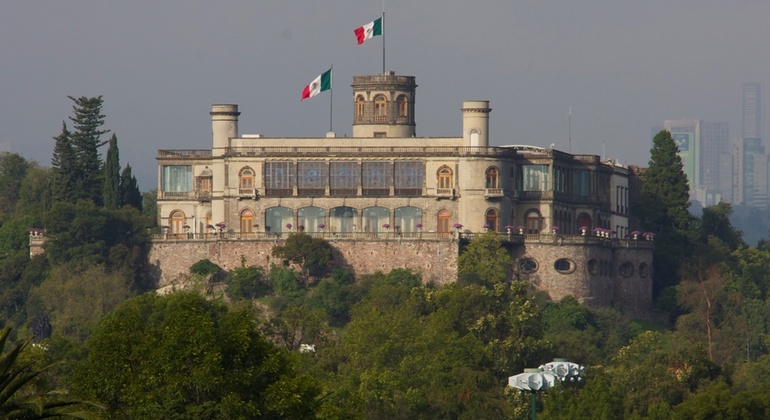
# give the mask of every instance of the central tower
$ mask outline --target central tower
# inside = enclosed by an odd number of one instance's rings
[[[381,75],[359,76],[354,76],[352,85],[354,102],[353,137],[383,137],[402,138],[415,136],[415,122],[414,118],[416,85],[414,76],[400,76],[391,71]]]

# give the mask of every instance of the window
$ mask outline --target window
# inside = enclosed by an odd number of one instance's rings
[[[555,261],[554,265],[554,269],[558,272],[562,274],[567,274],[571,273],[575,270],[576,266],[574,262],[566,258],[562,258]]]
[[[365,108],[365,100],[363,96],[362,95],[358,95],[356,99],[356,117],[361,118],[365,117],[364,116]]]
[[[422,225],[422,211],[420,208],[409,206],[396,208],[394,214],[394,223],[396,228],[401,232],[406,233],[417,232]]]
[[[491,167],[486,170],[485,188],[490,189],[495,189],[499,188],[499,180],[498,176],[499,172],[496,167]]]
[[[553,181],[554,185],[553,187],[554,191],[563,193],[567,192],[566,189],[566,180],[565,182],[566,177],[564,168],[556,167],[555,166],[554,171]]]
[[[619,273],[624,277],[630,277],[634,275],[634,267],[632,263],[630,262],[625,262],[619,266]]]
[[[363,217],[364,232],[371,233],[377,233],[383,229],[383,225],[388,224],[390,227],[390,218],[389,209],[382,207],[370,207],[363,209],[362,213]]]
[[[522,187],[522,191],[548,191],[548,165],[522,165],[522,176],[521,178],[523,183]]]
[[[213,226],[212,221],[212,216],[210,211],[206,213],[205,218],[205,225],[203,226],[208,232],[208,226]]]
[[[527,213],[525,218],[526,232],[528,234],[539,234],[541,227],[541,216],[539,212],[535,210],[532,210]]]
[[[187,192],[192,191],[192,166],[186,165],[188,166],[163,166],[161,184],[163,192]]]
[[[439,237],[448,237],[451,232],[450,225],[450,221],[451,213],[445,209],[441,209],[437,214],[437,232]]]
[[[265,162],[265,193],[267,196],[278,197],[292,196],[293,192],[295,176],[295,168],[293,162]]]
[[[422,195],[422,189],[424,182],[424,162],[418,161],[396,161],[394,164],[394,193],[398,196],[418,196]]]
[[[495,209],[490,209],[486,211],[485,220],[485,225],[491,230],[495,232],[499,231],[498,226],[498,211]]]
[[[588,196],[590,193],[590,171],[586,170],[576,170],[574,173],[574,181],[573,190],[575,195],[582,196]]]
[[[400,95],[397,97],[398,109],[398,116],[401,117],[407,117],[408,115],[408,101],[406,95]]]
[[[172,212],[170,216],[169,225],[170,229],[170,233],[174,235],[179,235],[185,233],[185,228],[184,230],[186,219],[185,214],[181,211],[177,211]]]
[[[518,262],[519,271],[524,274],[532,274],[538,270],[538,264],[534,259],[530,258],[523,258]]]
[[[324,196],[328,177],[326,162],[318,162],[298,162],[297,167],[298,171],[297,176],[298,195],[303,196]]]
[[[278,206],[265,209],[265,231],[268,232],[280,233],[287,229],[286,224],[293,224],[293,213],[291,209],[286,207]]]
[[[251,209],[246,209],[241,211],[240,218],[240,233],[250,233],[254,231],[254,213]]]
[[[438,190],[439,195],[447,193],[451,193],[451,189],[453,188],[453,173],[451,169],[446,166],[442,166],[439,170],[437,174]]]
[[[648,275],[648,267],[646,263],[641,263],[638,269],[639,277],[644,278],[646,278]]]
[[[386,109],[387,105],[387,101],[384,95],[377,95],[374,99],[374,114],[375,122],[384,122],[387,114],[387,110]]]
[[[362,171],[362,194],[365,196],[388,196],[390,192],[390,187],[392,183],[392,168],[390,162],[363,162]]]
[[[330,218],[330,228],[332,232],[352,232],[356,230],[355,221],[358,216],[357,210],[353,208],[345,206],[333,208],[331,211]]]
[[[239,177],[239,188],[243,190],[244,189],[254,189],[254,171],[248,167],[241,170]]]
[[[589,259],[587,263],[587,269],[590,275],[597,275],[599,272],[599,264],[597,260],[595,259]]]
[[[333,196],[353,196],[357,195],[360,182],[360,171],[358,163],[354,162],[331,162],[330,167],[330,175],[329,179],[330,185],[330,194]]]
[[[303,225],[306,232],[311,233],[321,231],[322,227],[325,228],[325,210],[318,207],[305,207],[298,209],[297,216],[298,230],[302,231]]]
[[[470,133],[470,142],[471,146],[479,146],[479,141],[480,133],[477,129],[472,129]]]
[[[582,229],[585,228],[586,230],[586,234],[590,234],[591,231],[592,233],[592,220],[591,216],[586,213],[582,213],[578,216],[577,221],[578,229]]]

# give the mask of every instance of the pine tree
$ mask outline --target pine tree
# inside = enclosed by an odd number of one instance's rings
[[[120,171],[119,152],[116,135],[114,133],[109,142],[109,146],[104,166],[104,179],[102,193],[103,207],[111,209],[117,209],[120,205],[120,188],[121,178]]]
[[[62,132],[58,136],[54,137],[55,143],[52,160],[51,198],[53,202],[61,201],[68,202],[73,202],[77,200],[75,192],[76,187],[76,172],[77,160],[72,142],[71,135],[67,128],[66,123],[62,122]]]
[[[130,164],[127,164],[121,175],[120,182],[120,206],[130,205],[138,210],[142,211],[143,198],[139,190],[137,180],[132,174]]]
[[[89,98],[85,97],[76,98],[68,96],[75,103],[73,106],[74,116],[69,118],[74,124],[75,131],[72,135],[72,143],[77,159],[77,187],[75,191],[76,199],[88,199],[98,204],[101,202],[102,190],[101,185],[102,181],[101,162],[97,148],[102,145],[101,135],[110,132],[99,128],[104,124],[105,116],[101,113],[103,103],[102,96]]]

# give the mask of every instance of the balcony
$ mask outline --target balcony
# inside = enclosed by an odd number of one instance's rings
[[[191,199],[195,198],[195,191],[159,191],[159,198],[161,199],[174,200],[178,200]]]
[[[238,191],[238,197],[241,198],[247,198],[252,199],[256,197],[256,190],[253,188],[239,188]]]
[[[197,192],[197,200],[200,202],[210,202],[211,200],[211,192],[207,191],[200,191],[202,192]]]
[[[439,198],[452,198],[452,199],[456,197],[455,190],[452,188],[437,188],[436,191],[436,196]]]
[[[487,198],[500,198],[504,197],[504,194],[503,189],[499,188],[486,188],[484,193],[484,197]]]

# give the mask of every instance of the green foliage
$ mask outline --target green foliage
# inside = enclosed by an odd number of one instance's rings
[[[720,240],[731,250],[735,250],[742,246],[746,245],[743,241],[741,232],[736,229],[731,223],[730,218],[733,210],[729,203],[722,201],[715,205],[704,208],[701,220],[701,236],[702,242],[708,243],[708,238],[713,236]]]
[[[142,213],[148,220],[152,221],[153,226],[157,226],[157,189],[153,189],[141,194],[142,198],[142,205],[141,209]]]
[[[75,180],[75,189],[69,192],[74,202],[78,200],[89,200],[101,205],[102,187],[102,177],[101,162],[97,148],[101,146],[101,135],[108,133],[110,131],[101,129],[105,117],[102,113],[103,101],[102,96],[92,97],[76,97],[68,96],[73,102],[73,116],[69,117],[73,124],[74,131],[71,135],[71,142],[75,158],[75,165],[73,169],[73,176]]]
[[[304,290],[301,284],[300,273],[288,267],[271,264],[270,270],[268,276],[270,284],[276,295],[289,298],[296,298],[304,294]]]
[[[291,233],[283,246],[274,246],[272,253],[273,256],[287,260],[300,266],[306,285],[309,281],[308,276],[318,277],[325,274],[331,269],[330,265],[333,259],[333,250],[329,242],[324,239],[312,237],[304,233]]]
[[[30,165],[22,156],[14,153],[4,152],[0,152],[0,195],[3,199],[0,202],[0,225],[14,212],[17,203],[20,197],[21,183],[26,176]]]
[[[120,165],[118,144],[116,135],[114,133],[109,141],[109,146],[104,165],[104,169],[102,191],[102,202],[104,206],[109,209],[117,209],[120,205]]]
[[[476,283],[490,286],[506,282],[509,278],[511,270],[511,258],[503,247],[500,239],[495,232],[489,231],[481,235],[476,235],[465,248],[457,259],[458,281],[462,284],[469,284]]]
[[[52,194],[52,200],[56,202],[75,202],[80,195],[76,193],[77,187],[78,168],[77,155],[72,140],[72,134],[67,128],[66,123],[63,122],[61,132],[58,136],[54,137],[55,143],[52,159],[52,180],[51,184]]]
[[[196,294],[174,293],[167,296],[148,294],[126,301],[105,317],[87,343],[88,357],[80,366],[74,382],[75,389],[88,398],[94,398],[105,403],[107,415],[112,418],[202,418],[221,419],[244,418],[312,418],[317,406],[318,389],[312,377],[295,373],[290,355],[275,348],[260,334],[250,312],[229,310],[224,305],[208,301]]]
[[[202,259],[193,264],[190,268],[190,272],[194,274],[198,274],[203,276],[218,275],[222,270],[219,266],[208,259]]]
[[[140,192],[136,178],[132,174],[131,166],[127,164],[121,174],[119,186],[120,206],[131,206],[140,211],[143,211],[143,197]]]
[[[226,281],[227,285],[225,292],[229,298],[234,300],[253,299],[265,295],[269,290],[269,284],[266,280],[263,267],[251,266],[248,267],[239,267],[234,269],[229,273]]]

